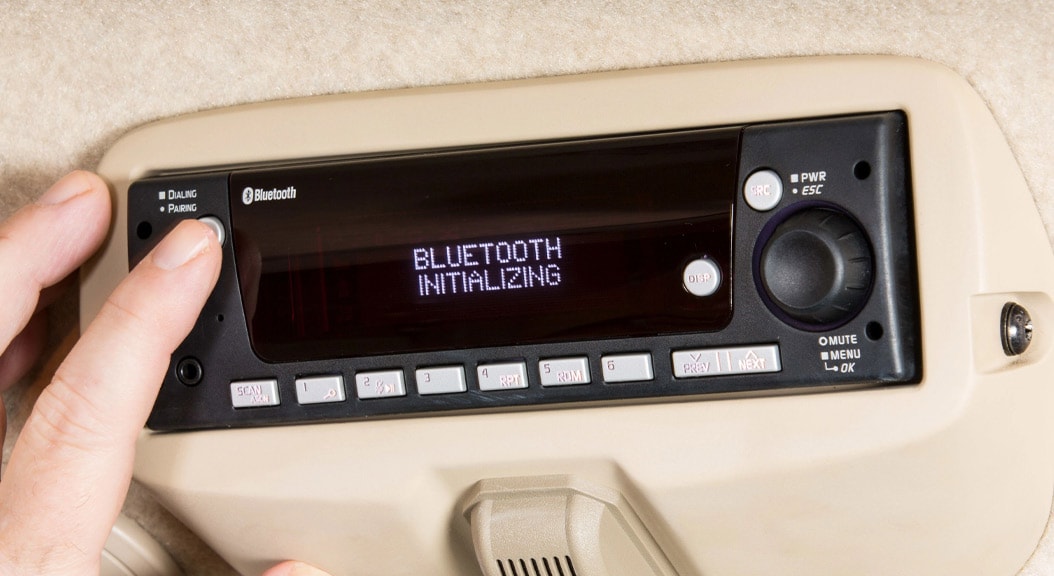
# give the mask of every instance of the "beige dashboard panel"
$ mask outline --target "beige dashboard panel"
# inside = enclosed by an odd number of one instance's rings
[[[117,226],[101,256],[85,271],[80,322],[87,326],[112,288],[126,275],[125,196],[131,181],[160,170],[811,117],[899,109],[908,116],[919,274],[924,377],[920,385],[808,395],[755,397],[169,434],[142,432],[135,473],[174,513],[240,571],[253,575],[284,558],[306,560],[339,575],[479,574],[460,502],[481,480],[517,476],[566,476],[620,492],[678,573],[685,576],[854,574],[1007,575],[1016,573],[1035,548],[1048,518],[1054,486],[1054,362],[1049,327],[1054,320],[1054,260],[1031,196],[1001,133],[982,102],[962,79],[935,64],[894,57],[830,57],[687,66],[485,84],[335,96],[259,104],[198,114],[149,125],[123,137],[105,157],[99,169],[114,189]],[[1002,353],[998,328],[1001,307],[1009,300],[1026,305],[1035,321],[1034,343],[1024,355],[1011,359]]]

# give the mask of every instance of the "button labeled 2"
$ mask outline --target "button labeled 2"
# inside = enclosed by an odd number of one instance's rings
[[[357,393],[360,399],[369,399],[406,396],[402,370],[396,370],[392,371],[383,371],[359,373],[355,375]]]

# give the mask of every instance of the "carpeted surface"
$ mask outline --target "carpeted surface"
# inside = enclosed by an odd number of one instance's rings
[[[5,216],[73,167],[93,168],[107,147],[129,129],[155,119],[232,104],[318,94],[549,75],[683,63],[793,55],[860,53],[909,55],[943,63],[969,80],[989,105],[1012,146],[1049,229],[1054,230],[1054,12],[1054,2],[900,1],[888,6],[877,3],[826,1],[796,2],[556,1],[296,2],[53,2],[31,0],[5,3],[0,14],[0,213]],[[133,488],[125,512],[157,535],[191,574],[223,574],[230,570],[165,513],[144,490]],[[14,430],[23,423],[35,395],[75,337],[75,300],[67,297],[51,315],[55,336],[40,369],[6,396]],[[1022,575],[1054,575],[1054,535],[1049,534]],[[3,451],[6,461],[13,433]]]

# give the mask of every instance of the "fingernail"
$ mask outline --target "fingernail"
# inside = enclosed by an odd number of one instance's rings
[[[38,199],[38,204],[49,205],[54,205],[62,203],[74,197],[91,190],[91,182],[79,171],[75,171],[68,174],[59,180]]]
[[[152,256],[153,263],[158,267],[165,270],[171,270],[183,265],[206,250],[211,242],[215,242],[215,238],[205,225],[194,221],[184,221],[163,239],[154,250]]]

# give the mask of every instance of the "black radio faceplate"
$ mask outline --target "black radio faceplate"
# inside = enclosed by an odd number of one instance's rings
[[[155,431],[342,420],[439,412],[730,393],[916,383],[922,377],[906,119],[899,111],[868,115],[333,160],[296,166],[158,176],[136,182],[129,188],[129,261],[133,266],[182,218],[209,218],[227,233],[221,277],[194,329],[175,354],[148,425]]]

